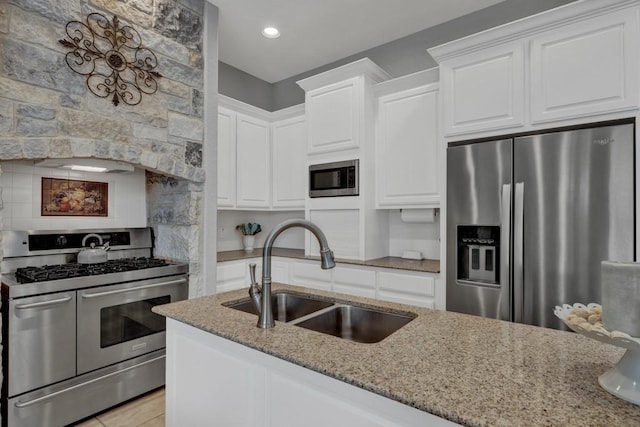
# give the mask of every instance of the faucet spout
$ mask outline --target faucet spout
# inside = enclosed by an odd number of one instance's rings
[[[329,269],[334,267],[335,263],[333,253],[329,247],[326,237],[318,226],[308,221],[299,219],[292,219],[283,222],[278,225],[270,232],[265,241],[263,252],[263,259],[262,266],[263,270],[262,279],[262,291],[260,307],[260,313],[257,326],[260,328],[271,328],[275,326],[271,305],[271,254],[274,242],[279,235],[284,231],[290,228],[298,227],[306,229],[312,233],[317,239],[320,245],[321,269]]]

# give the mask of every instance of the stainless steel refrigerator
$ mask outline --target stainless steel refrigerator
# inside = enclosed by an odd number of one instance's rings
[[[633,261],[635,257],[634,123],[623,123],[483,142],[451,143],[447,150],[447,281],[446,306],[448,310],[560,329],[562,324],[553,314],[553,308],[564,303],[600,302],[600,264],[602,260]]]

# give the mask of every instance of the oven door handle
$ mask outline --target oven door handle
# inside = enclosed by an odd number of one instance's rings
[[[17,309],[23,309],[38,308],[65,303],[72,300],[72,296],[68,296],[58,299],[51,300],[25,304],[18,304],[14,307]]]
[[[88,385],[125,372],[162,359],[167,356],[163,355],[140,363],[96,378],[69,387],[47,395],[25,402],[15,402],[15,408],[24,408],[50,399],[61,394],[71,391],[78,388],[83,387]]]
[[[173,285],[181,283],[185,283],[187,280],[183,278],[183,279],[174,280],[165,282],[158,283],[135,287],[115,290],[102,292],[90,293],[82,293],[81,296],[86,299],[102,297],[112,295],[134,291],[136,291],[158,287]]]

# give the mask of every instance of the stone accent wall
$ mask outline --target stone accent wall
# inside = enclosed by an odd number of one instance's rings
[[[205,171],[202,166],[204,134],[204,77],[202,48],[204,0],[6,0],[0,2],[0,160],[54,158],[98,158],[124,161],[153,172],[147,186],[149,225],[155,227],[157,244],[156,254],[190,264],[192,286],[191,295],[202,293],[199,262],[202,194]],[[86,23],[86,16],[93,12],[103,13],[109,20],[116,14],[122,25],[130,25],[140,33],[142,45],[152,50],[158,58],[159,88],[155,94],[143,94],[141,103],[132,107],[124,103],[114,106],[110,97],[101,98],[88,91],[86,77],[72,71],[65,61],[65,54],[70,50],[57,41],[68,37],[65,28],[67,22],[74,20]]]

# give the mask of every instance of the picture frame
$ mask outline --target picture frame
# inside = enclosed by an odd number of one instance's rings
[[[63,179],[57,178],[42,177],[41,196],[41,216],[70,216],[93,217],[108,217],[108,183],[103,182]]]

